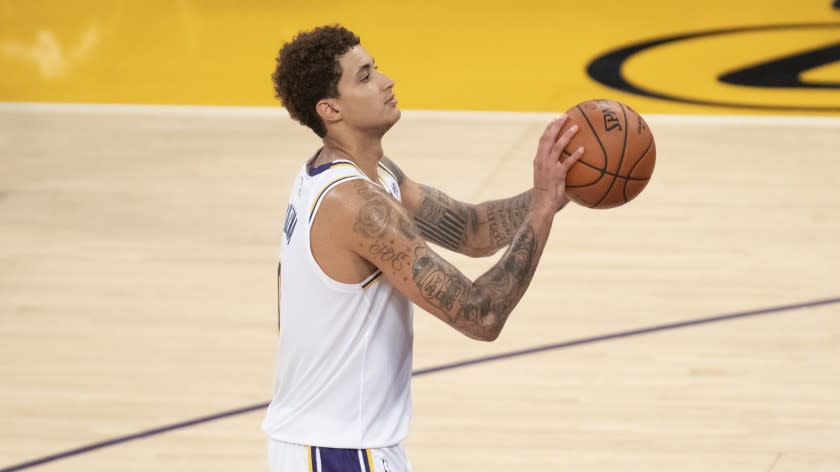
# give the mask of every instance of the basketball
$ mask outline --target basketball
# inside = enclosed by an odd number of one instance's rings
[[[629,106],[613,100],[598,99],[585,101],[567,110],[569,118],[562,129],[561,134],[577,123],[579,129],[566,149],[573,150],[582,145],[585,150],[579,161],[568,170],[566,181],[566,193],[571,200],[585,207],[603,209],[620,206],[635,198],[648,184],[655,166],[656,148],[652,133],[643,118]],[[563,157],[567,157],[571,154],[564,150]]]

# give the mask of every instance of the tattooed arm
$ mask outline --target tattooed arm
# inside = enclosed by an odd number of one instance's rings
[[[371,182],[358,180],[339,185],[321,207],[335,216],[331,221],[337,234],[347,235],[338,240],[344,248],[380,269],[396,288],[416,304],[466,335],[476,339],[491,341],[497,338],[510,314],[530,284],[549,234],[554,214],[563,203],[566,171],[580,156],[583,150],[579,150],[561,164],[558,156],[574,134],[574,129],[557,138],[564,119],[551,122],[541,139],[534,165],[535,173],[533,195],[521,223],[513,235],[509,248],[494,266],[473,282],[455,267],[432,250],[421,235],[422,229],[404,207]]]
[[[511,312],[522,296],[530,283],[548,237],[554,214],[548,207],[535,205],[531,207],[508,250],[490,270],[473,281],[430,248],[420,234],[420,230],[403,207],[380,188],[365,180],[354,180],[332,190],[333,198],[324,201],[322,205],[343,205],[343,211],[326,210],[337,217],[332,220],[339,234],[349,235],[342,242],[359,257],[377,267],[398,290],[419,306],[471,338],[488,341],[496,340]]]
[[[400,184],[403,204],[417,225],[421,234],[426,240],[451,250],[474,257],[480,257],[492,255],[501,248],[508,246],[525,219],[531,204],[533,190],[529,190],[511,198],[489,201],[474,205],[461,202],[432,187],[417,183],[407,178],[400,168],[388,158],[383,158],[383,164],[394,172]],[[564,196],[558,211],[566,205],[569,200]]]

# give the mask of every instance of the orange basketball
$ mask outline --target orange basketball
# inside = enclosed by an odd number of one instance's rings
[[[648,184],[655,166],[656,150],[653,135],[643,118],[628,106],[613,100],[597,99],[583,102],[567,110],[569,118],[560,133],[565,131],[575,123],[580,128],[566,149],[573,151],[579,146],[586,148],[583,156],[568,172],[566,182],[566,192],[570,199],[583,206],[600,209],[613,208],[624,204],[636,197]],[[563,158],[570,154],[565,151]]]

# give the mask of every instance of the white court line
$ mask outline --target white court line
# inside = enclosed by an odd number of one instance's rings
[[[280,106],[225,106],[179,105],[111,104],[44,103],[26,102],[0,102],[0,112],[31,112],[121,114],[187,116],[228,117],[275,117],[285,119],[289,118],[286,109]],[[642,114],[648,122],[667,124],[734,124],[836,127],[840,127],[840,116],[782,115],[649,114]],[[403,110],[404,118],[447,120],[496,121],[500,119],[515,121],[546,121],[558,116],[560,112],[463,111],[458,110]]]

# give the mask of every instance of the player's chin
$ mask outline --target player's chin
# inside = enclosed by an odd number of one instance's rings
[[[389,128],[395,124],[400,120],[401,116],[401,112],[398,108],[394,107],[387,111],[386,112],[386,121]]]
[[[384,124],[381,128],[381,132],[383,135],[389,131],[396,123],[399,120],[393,120]]]

